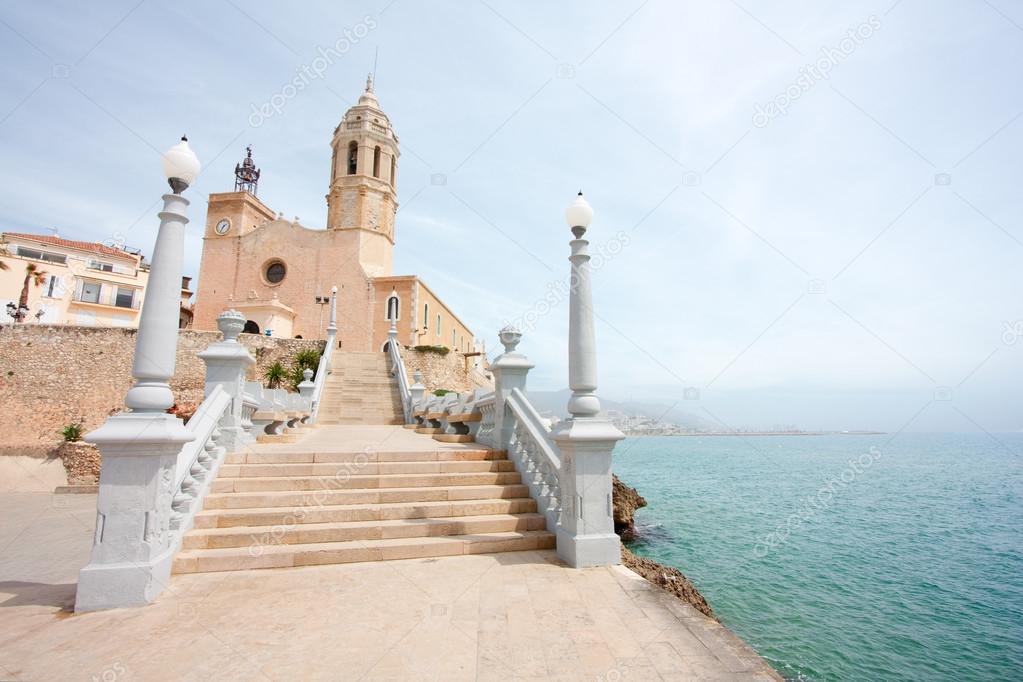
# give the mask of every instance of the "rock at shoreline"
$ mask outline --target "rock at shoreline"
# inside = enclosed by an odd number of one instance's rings
[[[622,564],[652,583],[664,589],[685,603],[711,618],[717,619],[707,601],[687,577],[683,574],[679,570],[636,555],[623,545],[621,549]]]
[[[637,490],[623,483],[613,473],[613,511],[614,531],[624,540],[630,540],[635,537],[634,516],[636,510],[647,505],[646,500],[639,494]]]
[[[636,555],[623,545],[621,549],[622,564],[650,582],[660,587],[707,616],[716,619],[710,605],[688,578],[679,570]],[[635,538],[634,514],[638,509],[646,506],[647,502],[635,489],[623,483],[613,474],[613,516],[615,532],[625,541]]]

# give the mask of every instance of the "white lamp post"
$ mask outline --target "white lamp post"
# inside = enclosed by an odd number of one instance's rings
[[[194,439],[179,417],[166,413],[175,401],[168,382],[174,373],[178,326],[187,200],[180,194],[193,182],[201,167],[198,160],[184,139],[163,155],[163,169],[173,192],[163,196],[164,203],[137,335],[133,368],[134,385],[126,394],[125,403],[131,411],[111,416],[100,428],[85,437],[99,447],[103,459],[97,504],[96,528],[90,563],[80,571],[75,611],[87,611],[148,603],[158,595],[169,581],[172,558],[170,520],[176,459],[183,444]]]
[[[571,265],[569,327],[569,380],[572,394],[567,407],[572,416],[555,427],[551,437],[557,443],[562,459],[562,474],[559,480],[562,490],[562,513],[557,535],[557,551],[563,560],[575,567],[616,564],[620,562],[620,542],[613,527],[611,465],[613,446],[625,436],[609,422],[599,416],[600,404],[595,392],[597,387],[596,350],[588,249],[589,242],[583,238],[593,218],[593,210],[580,193],[566,210],[565,217],[574,237],[571,243]]]

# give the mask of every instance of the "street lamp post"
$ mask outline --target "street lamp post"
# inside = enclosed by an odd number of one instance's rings
[[[174,373],[177,342],[181,278],[183,262],[187,200],[181,194],[197,177],[201,165],[185,139],[163,154],[163,169],[173,192],[163,195],[163,205],[136,342],[132,374],[135,382],[124,398],[129,411],[114,415],[85,438],[99,447],[103,462],[100,479],[95,532],[90,562],[79,572],[76,612],[145,604],[153,600],[168,584],[173,556],[170,522],[176,459],[183,444],[194,439],[179,417],[166,412],[175,403],[169,382]]]
[[[580,567],[620,563],[620,540],[614,532],[611,469],[614,445],[625,436],[609,421],[600,416],[600,403],[595,393],[597,386],[596,349],[588,248],[589,243],[584,237],[593,217],[593,210],[580,193],[567,209],[565,216],[574,238],[571,242],[571,267],[569,321],[569,381],[572,392],[567,407],[571,417],[557,425],[552,434],[561,454],[562,515],[557,534],[557,550],[560,557],[572,566]]]

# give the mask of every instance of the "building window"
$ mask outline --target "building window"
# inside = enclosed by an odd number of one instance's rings
[[[439,338],[441,335],[441,316],[438,312],[438,314],[436,318],[436,336]]]
[[[398,296],[393,292],[388,298],[386,302],[386,319],[389,321],[394,321],[399,319],[399,315],[400,309]]]
[[[458,347],[456,344],[456,330],[452,328],[452,333],[451,348],[453,349],[457,349]]]
[[[88,262],[88,267],[91,269],[107,272],[114,272],[114,265],[111,263],[102,262],[93,260]]]
[[[286,267],[282,261],[276,260],[267,265],[264,272],[265,280],[270,284],[278,284],[283,280],[286,274]]]
[[[381,152],[381,148],[377,145],[374,150],[373,167],[373,176],[379,178],[380,168]]]
[[[116,290],[114,305],[118,307],[127,308],[135,308],[135,297],[136,289],[131,287],[118,286]]]
[[[50,275],[47,284],[46,292],[45,296],[51,298],[59,296],[61,292],[60,287],[60,277],[54,275]]]
[[[349,144],[348,148],[347,171],[348,175],[354,175],[357,171],[357,165],[358,147],[357,142],[353,141]]]
[[[392,154],[390,161],[390,183],[392,187],[396,186],[396,158]]]
[[[16,250],[16,254],[21,257],[55,263],[66,264],[67,260],[67,255],[46,252],[18,246]]]
[[[98,283],[94,282],[83,281],[79,300],[83,302],[99,304],[100,300],[102,285]]]
[[[424,331],[429,331],[429,306],[427,302],[424,306]]]

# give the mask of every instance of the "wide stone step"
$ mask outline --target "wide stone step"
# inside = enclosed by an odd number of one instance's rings
[[[256,547],[187,550],[179,553],[174,560],[173,573],[189,573],[271,568],[444,556],[544,549],[555,548],[555,536],[547,531],[512,531],[454,536],[405,538],[294,545],[271,545]]]
[[[521,498],[529,496],[528,486],[522,484],[506,484],[502,485],[473,485],[372,489],[293,491],[265,491],[242,493],[208,493],[204,502],[204,509],[249,509],[286,507],[405,503],[413,502],[448,501]]]
[[[370,462],[332,463],[249,464],[223,464],[218,473],[220,478],[272,477],[331,477],[343,472],[349,474],[356,473],[362,475],[419,474],[473,473],[490,473],[515,471],[514,463],[509,460],[483,461]]]
[[[282,524],[286,525],[343,522],[459,517],[495,514],[514,514],[533,513],[537,511],[537,504],[531,497],[521,498],[389,503],[385,504],[324,505],[229,510],[220,509],[197,512],[194,521],[194,529],[229,528]]]
[[[219,493],[232,492],[285,491],[310,491],[321,490],[401,488],[473,485],[501,485],[521,483],[521,478],[518,472],[484,473],[415,474],[391,474],[369,475],[353,474],[349,471],[358,465],[341,468],[335,475],[325,476],[230,478],[220,476],[211,484],[211,492]]]
[[[225,464],[333,463],[409,462],[446,461],[470,461],[503,460],[507,459],[506,452],[484,449],[459,448],[439,449],[428,451],[378,451],[371,449],[361,452],[294,452],[289,449],[277,451],[264,448],[259,451],[232,453],[226,455]]]
[[[219,528],[190,531],[183,539],[183,549],[212,549],[242,547],[259,547],[271,545],[292,545],[404,538],[417,538],[506,532],[544,530],[545,516],[535,513],[522,514],[500,514],[453,518],[398,519],[394,520],[315,523],[291,525],[284,524],[238,528]]]

